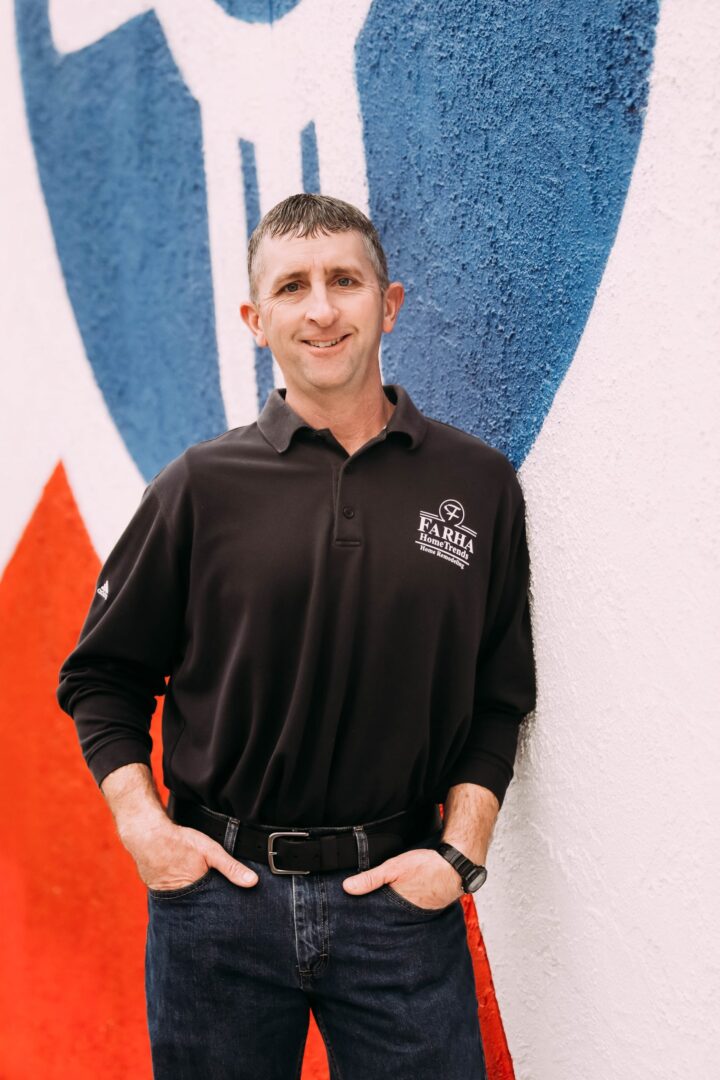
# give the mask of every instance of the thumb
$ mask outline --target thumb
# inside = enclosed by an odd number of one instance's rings
[[[212,847],[206,851],[206,857],[209,865],[215,868],[230,880],[234,884],[245,887],[255,885],[258,880],[257,874],[248,867],[234,858],[217,842],[213,842]]]
[[[374,890],[392,879],[392,859],[380,865],[347,878],[343,882],[343,888],[352,894],[361,895]]]

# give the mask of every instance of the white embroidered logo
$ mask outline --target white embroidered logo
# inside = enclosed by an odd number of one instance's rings
[[[474,553],[473,538],[477,538],[477,532],[464,525],[465,511],[459,500],[447,499],[440,504],[438,512],[421,511],[418,529],[419,537],[416,541],[422,551],[442,558],[463,569],[469,565],[470,556]]]
[[[108,600],[109,590],[109,582],[106,578],[106,580],[96,591],[99,596],[104,600]]]

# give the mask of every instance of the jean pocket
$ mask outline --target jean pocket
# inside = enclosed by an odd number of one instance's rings
[[[146,886],[148,895],[155,900],[178,899],[195,892],[201,889],[210,882],[216,872],[213,867],[209,867],[205,873],[198,879],[184,886],[173,889],[152,889]]]
[[[379,888],[378,892],[395,905],[410,911],[427,916],[437,915],[451,907],[454,902],[439,908],[424,908],[407,899],[389,884],[384,884]],[[422,838],[406,846],[405,851],[426,848],[432,850],[436,850],[441,838],[442,826]]]
[[[448,904],[437,908],[424,908],[414,903],[403,896],[388,883],[380,887],[380,893],[393,904],[424,916],[434,916],[446,911],[460,901],[457,899],[452,901]]]

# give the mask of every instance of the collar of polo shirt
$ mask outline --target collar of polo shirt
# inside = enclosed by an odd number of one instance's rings
[[[257,421],[258,427],[263,435],[279,454],[288,449],[296,432],[301,429],[315,430],[285,402],[286,388],[276,388],[271,391]],[[403,433],[409,436],[411,449],[416,448],[423,439],[427,426],[427,420],[414,404],[406,390],[398,384],[384,384],[383,389],[387,397],[396,406],[386,426],[387,434]]]

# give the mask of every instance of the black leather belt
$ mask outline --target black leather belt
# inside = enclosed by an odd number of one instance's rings
[[[247,823],[170,793],[166,812],[176,824],[197,829],[218,842],[234,857],[267,863],[275,874],[298,874],[358,867],[361,845],[367,844],[368,866],[372,867],[401,852],[409,845],[442,828],[442,821],[438,805],[431,803],[363,825],[341,827],[328,833],[317,832],[310,828],[277,829],[271,826]]]

